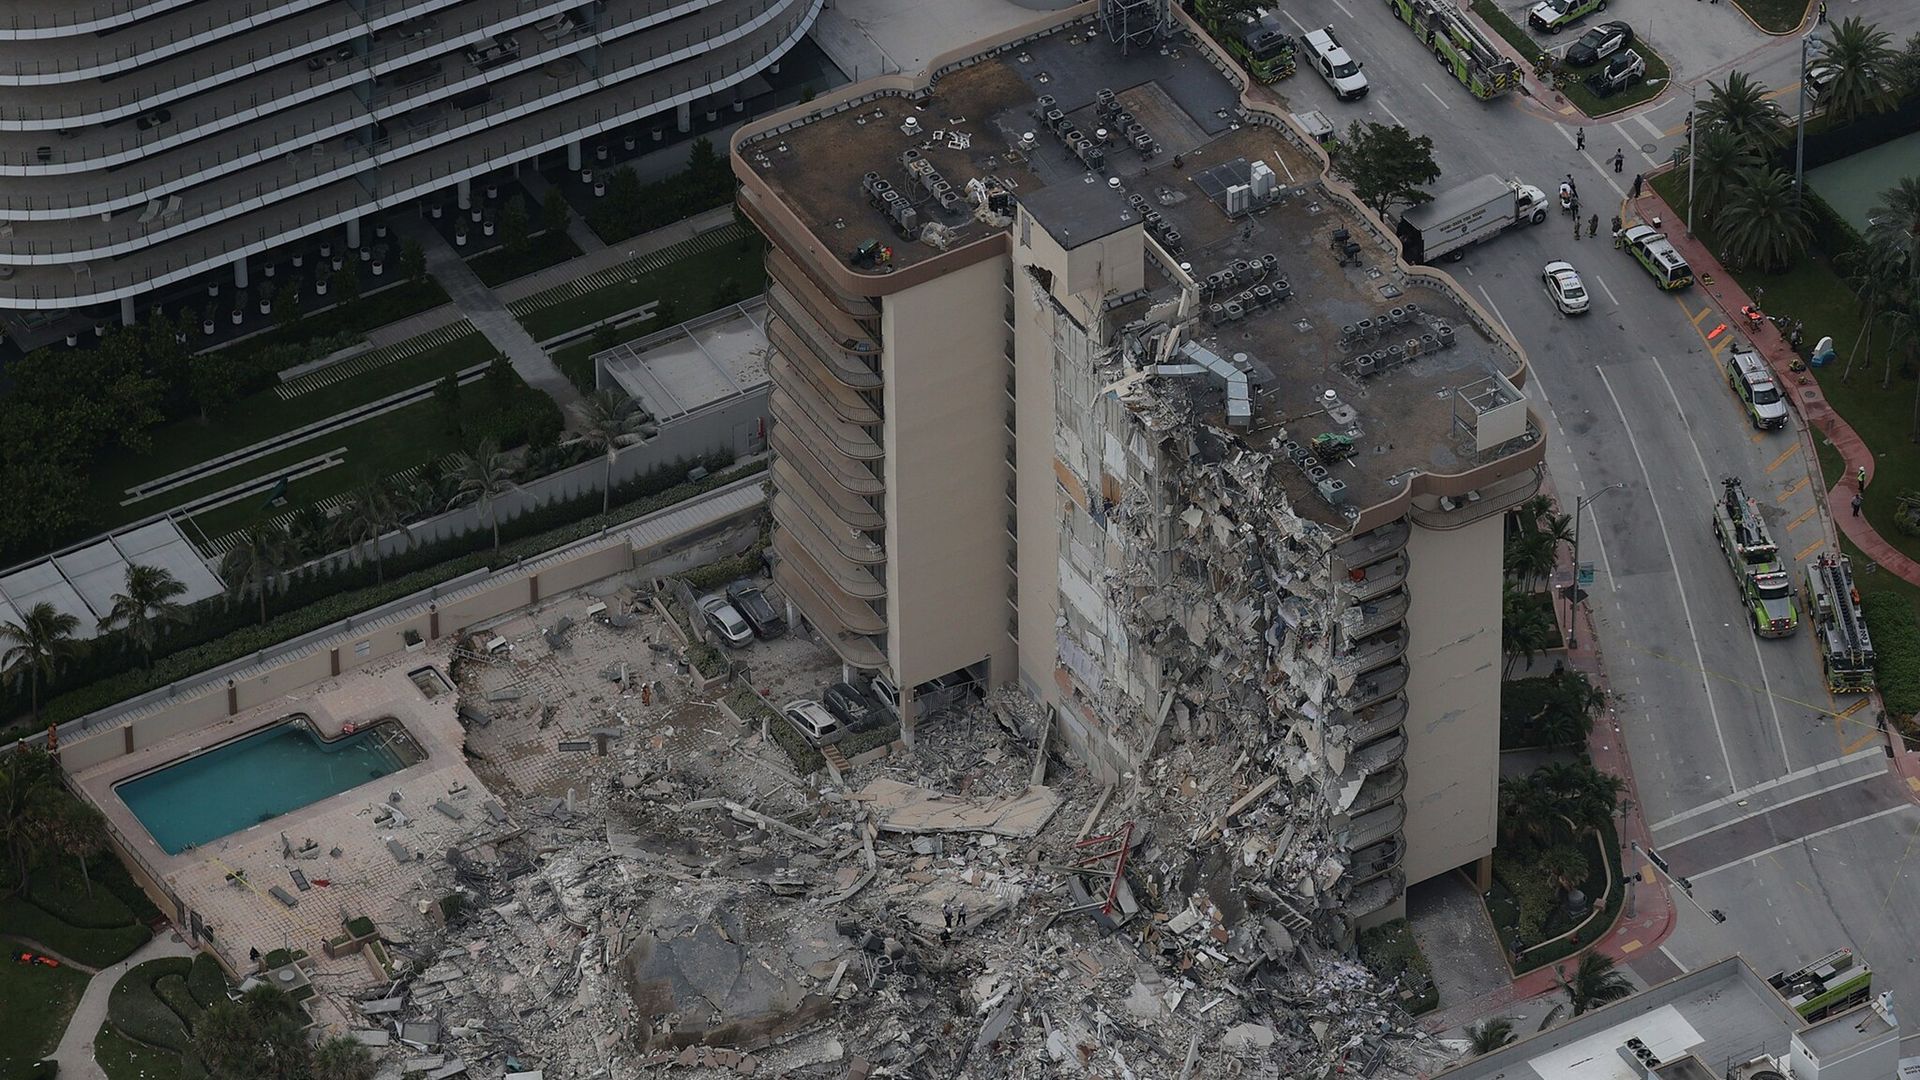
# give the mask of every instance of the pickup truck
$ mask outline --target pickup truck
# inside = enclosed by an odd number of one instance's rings
[[[1440,259],[1459,260],[1467,248],[1519,226],[1542,223],[1547,217],[1546,196],[1538,187],[1488,174],[1439,195],[1427,203],[1407,209],[1396,224],[1406,258],[1411,263],[1432,263]]]

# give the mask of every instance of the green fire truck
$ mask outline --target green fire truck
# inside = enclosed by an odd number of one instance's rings
[[[1808,1022],[1815,1022],[1865,1002],[1871,991],[1871,968],[1863,962],[1857,962],[1852,950],[1843,947],[1796,971],[1775,973],[1767,980],[1793,1009]]]
[[[1450,0],[1388,0],[1388,5],[1395,14],[1433,54],[1478,100],[1489,100],[1517,87],[1521,83],[1518,66],[1502,54],[1470,23]]]
[[[1246,5],[1228,0],[1195,0],[1192,11],[1200,23],[1259,83],[1272,84],[1295,73],[1295,39],[1287,32],[1283,18],[1273,9],[1248,10]]]
[[[1746,495],[1738,477],[1723,479],[1723,498],[1715,503],[1712,521],[1713,532],[1733,571],[1749,615],[1749,627],[1761,637],[1784,637],[1791,634],[1798,623],[1791,580],[1755,501]]]
[[[1805,601],[1820,651],[1828,687],[1835,694],[1872,692],[1876,686],[1874,651],[1848,558],[1843,554],[1823,553],[1806,567]]]

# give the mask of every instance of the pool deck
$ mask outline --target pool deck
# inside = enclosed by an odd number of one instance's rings
[[[463,751],[465,733],[456,716],[457,695],[450,690],[428,699],[407,674],[428,665],[445,672],[446,655],[402,654],[383,664],[342,676],[94,768],[73,778],[78,788],[104,812],[112,830],[142,868],[213,927],[215,951],[237,972],[253,969],[248,950],[306,949],[314,971],[356,982],[373,980],[371,962],[359,954],[332,960],[322,955],[317,943],[338,934],[344,918],[366,915],[383,927],[416,925],[421,903],[438,899],[428,867],[453,847],[468,848],[513,828],[492,823],[483,806],[493,796],[467,765]],[[362,726],[390,716],[400,722],[425,753],[422,762],[180,854],[167,855],[112,789],[124,779],[304,713],[327,738],[338,737],[347,722]],[[373,823],[393,792],[407,823]],[[417,856],[411,863],[399,863],[388,844],[392,839]],[[433,809],[442,800],[463,814],[457,821]],[[297,869],[308,882],[328,881],[301,892],[293,876]],[[276,887],[298,901],[291,909],[271,894]],[[246,878],[244,884],[227,880],[236,870]],[[283,839],[296,850],[291,859],[283,852]]]

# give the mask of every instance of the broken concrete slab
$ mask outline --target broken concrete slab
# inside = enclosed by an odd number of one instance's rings
[[[904,833],[954,832],[979,832],[1011,837],[1028,838],[1037,834],[1059,808],[1061,800],[1057,793],[1047,787],[1031,787],[1021,795],[987,798],[951,795],[882,777],[874,780],[850,797],[870,807],[881,829]]]

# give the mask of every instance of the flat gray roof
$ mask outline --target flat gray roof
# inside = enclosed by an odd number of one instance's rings
[[[0,622],[19,624],[22,613],[43,602],[80,620],[74,636],[85,639],[98,635],[97,622],[111,611],[113,595],[124,590],[127,567],[133,564],[162,567],[187,588],[175,601],[186,605],[221,593],[224,586],[171,519],[164,519],[102,537],[65,552],[0,573]]]
[[[613,384],[642,404],[657,421],[663,424],[718,402],[730,400],[765,386],[769,380],[764,298],[758,298],[594,355],[599,386]]]
[[[1662,1062],[1675,1062],[1691,1053],[1707,1063],[1744,1062],[1767,1052],[1784,1058],[1792,1033],[1800,1028],[1803,1021],[1738,955],[1680,976],[1440,1074],[1448,1080],[1641,1080],[1646,1073],[1626,1048],[1628,1038],[1637,1038]],[[1693,1080],[1681,1072],[1679,1080]]]

